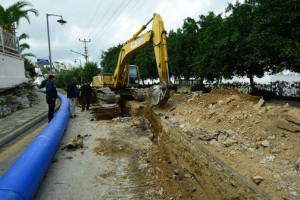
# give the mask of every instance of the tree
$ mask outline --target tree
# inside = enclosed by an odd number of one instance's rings
[[[220,79],[221,76],[225,76],[227,77],[231,75],[228,73],[227,66],[224,61],[226,58],[226,50],[227,52],[226,43],[226,37],[224,34],[224,21],[220,14],[216,16],[213,12],[209,12],[208,16],[201,15],[199,21],[198,21],[200,28],[198,35],[198,46],[195,50],[197,53],[196,59],[197,61],[194,65],[197,77],[199,77],[201,81],[205,80],[212,81]]]
[[[97,63],[95,62],[89,62],[87,63],[86,63],[84,67],[80,73],[81,79],[82,79],[82,83],[86,82],[87,81],[92,81],[93,76],[94,76],[98,75],[100,71],[97,67]]]
[[[245,2],[255,7],[256,17],[252,40],[256,42],[256,48],[259,49],[259,53],[263,59],[262,58],[262,63],[269,66],[271,72],[275,73],[282,70],[284,68],[289,69],[293,71],[300,72],[300,13],[300,2],[292,0],[291,1],[269,0],[254,0]]]
[[[101,62],[100,62],[103,72],[108,73],[113,73],[117,64],[118,60],[118,58],[122,45],[118,44],[120,45],[109,48],[107,51],[102,51],[101,58]]]
[[[23,53],[25,50],[30,49],[30,45],[29,44],[24,42],[20,43],[21,40],[29,39],[29,35],[25,33],[22,33],[19,37],[19,44],[20,42],[19,48],[20,48],[19,50],[23,58],[31,56],[32,57],[37,57],[34,54],[30,53]]]
[[[32,8],[26,9],[23,8],[28,7],[26,6],[32,7],[32,4],[30,2],[24,1],[19,1],[17,2],[5,9],[0,4],[0,25],[3,29],[4,30],[11,33],[14,33],[14,25],[15,23],[18,28],[20,20],[20,19],[25,18],[30,24],[30,20],[29,13],[33,13],[37,16],[39,14],[37,10]]]
[[[250,80],[251,89],[254,90],[254,76],[261,77],[267,72],[270,73],[276,73],[285,68],[294,70],[295,71],[300,71],[299,63],[300,65],[299,52],[300,54],[299,35],[300,30],[299,23],[300,19],[299,12],[300,5],[294,1],[266,0],[245,0],[245,4],[237,3],[235,5],[229,4],[227,9],[231,14],[226,19],[225,31],[228,39],[227,41],[228,47],[227,53],[230,60],[226,60],[230,70],[234,75],[241,76],[247,76]]]
[[[62,71],[58,72],[56,75],[56,81],[55,83],[58,88],[61,88],[66,90],[67,88],[68,83],[70,82],[72,78],[76,78],[79,84],[81,79],[82,69],[80,68],[76,68],[72,70]]]
[[[24,62],[25,71],[27,71],[31,77],[36,77],[37,75],[35,70],[35,66],[27,59],[25,57]]]
[[[262,58],[258,50],[255,46],[256,40],[253,40],[253,30],[255,26],[256,17],[256,13],[255,11],[256,7],[251,4],[246,3],[244,4],[236,3],[235,5],[229,4],[226,12],[231,12],[231,15],[226,19],[225,24],[225,31],[227,35],[227,53],[229,59],[225,60],[228,68],[233,75],[240,76],[247,76],[250,80],[251,91],[255,89],[254,82],[254,76],[263,77],[265,72],[269,69],[267,65],[262,65]]]
[[[133,64],[138,66],[139,68],[140,76],[142,79],[151,78],[157,78],[158,76],[158,74],[156,62],[154,52],[153,46],[152,44],[142,49],[134,54],[130,59],[130,64]]]
[[[181,55],[184,59],[184,64],[180,66],[181,71],[181,75],[187,80],[191,77],[195,76],[195,70],[194,66],[197,61],[197,53],[196,49],[198,48],[198,43],[197,36],[199,32],[199,27],[195,20],[191,18],[186,18],[183,25],[181,39],[182,37],[181,50]]]
[[[180,77],[182,74],[182,67],[186,66],[185,65],[185,60],[183,55],[182,54],[183,36],[182,29],[177,29],[177,31],[176,32],[172,30],[169,32],[167,40],[169,60],[169,67],[170,75],[174,76],[176,78],[180,78]]]

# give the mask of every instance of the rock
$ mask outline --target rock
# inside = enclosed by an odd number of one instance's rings
[[[227,139],[222,143],[225,147],[229,147],[237,143],[237,141],[233,139],[229,138]]]
[[[236,151],[232,150],[228,153],[231,155],[235,155],[236,153]]]
[[[254,108],[258,110],[258,109],[262,107],[265,102],[263,99],[264,98],[261,98],[258,103],[254,105]]]
[[[267,164],[268,162],[272,162],[275,158],[275,156],[267,156],[262,160],[259,162],[262,164]]]
[[[187,173],[183,176],[186,178],[191,178],[193,176],[189,173]]]
[[[174,169],[173,172],[176,176],[177,175],[179,174],[179,169]]]
[[[295,164],[296,170],[298,172],[300,172],[300,156],[299,156]]]
[[[267,140],[263,140],[262,142],[261,140],[261,145],[264,147],[269,147],[270,145],[269,141]]]
[[[269,137],[268,135],[267,140],[276,140],[276,136],[274,135],[270,136]]]
[[[218,104],[221,105],[225,102],[222,100],[218,100]]]
[[[289,107],[289,104],[287,103],[282,107],[285,108]]]
[[[264,180],[264,178],[258,175],[254,175],[256,176],[252,176],[251,178],[254,183],[258,185]]]

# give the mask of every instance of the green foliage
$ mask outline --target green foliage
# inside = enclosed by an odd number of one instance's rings
[[[227,59],[226,52],[227,51],[223,25],[224,21],[220,15],[216,15],[211,11],[207,16],[201,15],[199,20],[199,24],[201,28],[198,33],[198,42],[199,46],[196,48],[197,56],[197,61],[194,66],[196,69],[196,76],[209,81],[213,81],[223,76],[229,76],[227,72],[228,72],[227,66],[224,61]]]
[[[42,81],[39,87],[39,89],[47,87],[46,86],[46,82],[47,84],[48,79],[46,79]]]
[[[138,66],[139,66],[140,76],[142,78],[150,78],[154,79],[158,77],[157,67],[156,64],[154,52],[153,47],[154,46],[150,45],[145,48],[135,53],[130,60],[130,64],[134,64]]]
[[[56,74],[56,81],[55,83],[58,88],[66,89],[68,84],[71,80],[72,78],[76,78],[77,80],[77,84],[80,85],[89,80],[90,82],[92,79],[92,77],[98,74],[99,74],[99,70],[97,67],[97,63],[93,62],[89,62],[85,64],[84,68],[76,68],[71,70],[61,71]]]
[[[37,10],[32,8],[26,9],[23,8],[28,7],[32,7],[32,5],[30,2],[24,1],[19,1],[9,6],[6,10],[1,4],[0,7],[0,26],[5,30],[9,32],[13,32],[12,27],[13,29],[13,25],[15,22],[18,27],[20,20],[24,18],[30,23],[30,18],[29,13],[34,13],[37,17],[39,13]]]
[[[56,83],[55,81],[56,87],[61,88],[66,90],[68,83],[72,80],[70,79],[75,78],[77,79],[77,83],[80,84],[81,80],[82,69],[80,68],[76,68],[74,69],[65,71],[61,71],[56,74]]]
[[[27,59],[24,60],[25,71],[28,71],[30,76],[32,77],[36,77],[37,75],[35,71],[35,66]]]
[[[85,81],[90,81],[91,83],[93,76],[99,75],[100,71],[97,67],[97,63],[95,62],[89,62],[87,63],[86,63],[84,67],[80,73],[80,75],[82,79],[82,83],[87,82]]]
[[[101,58],[101,62],[100,62],[103,72],[108,73],[113,73],[117,64],[119,53],[121,49],[122,45],[119,44],[118,46],[112,47],[107,50],[109,51],[102,51]]]

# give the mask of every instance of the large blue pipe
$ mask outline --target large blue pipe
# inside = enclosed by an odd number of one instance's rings
[[[48,167],[55,153],[63,134],[65,128],[68,122],[69,118],[69,103],[66,97],[59,93],[58,96],[61,102],[60,108],[51,121],[43,130],[40,134],[9,169],[0,179],[0,200],[28,200],[33,199]]]

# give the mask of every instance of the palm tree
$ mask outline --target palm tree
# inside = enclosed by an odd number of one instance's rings
[[[30,49],[30,45],[27,43],[20,43],[21,40],[24,40],[29,39],[29,35],[25,33],[22,33],[19,37],[19,41],[20,45],[19,46],[19,51],[24,58],[27,57],[31,56],[32,57],[37,57],[34,54],[30,53],[22,53],[24,50],[29,49]]]
[[[20,20],[20,19],[25,18],[30,24],[30,20],[29,13],[31,12],[38,16],[39,12],[35,9],[34,8],[24,9],[24,7],[28,6],[32,7],[33,6],[30,2],[24,1],[19,1],[10,6],[6,9],[1,5],[0,6],[0,27],[4,28],[2,29],[4,30],[11,33],[14,33],[14,25],[15,23],[18,28]]]

